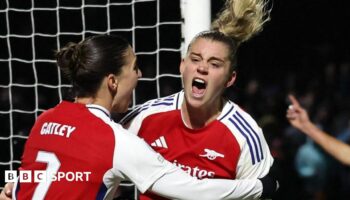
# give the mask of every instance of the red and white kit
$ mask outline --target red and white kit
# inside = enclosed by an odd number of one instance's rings
[[[194,130],[187,127],[182,119],[180,108],[184,97],[184,92],[180,92],[164,98],[149,101],[140,106],[126,116],[121,123],[130,123],[128,130],[144,139],[152,148],[178,167],[190,174],[199,178],[214,178],[237,179],[260,178],[268,174],[270,168],[273,162],[270,152],[262,131],[253,118],[233,102],[227,101],[219,117],[204,128]],[[156,198],[151,193],[148,197],[141,195],[141,199]]]
[[[141,139],[134,135],[129,133],[118,124],[111,120],[109,112],[103,107],[96,105],[86,105],[64,101],[53,108],[40,115],[32,129],[25,146],[20,170],[36,171],[43,170],[52,174],[71,174],[62,179],[39,182],[24,182],[18,179],[13,192],[15,199],[112,199],[121,180],[131,180],[142,193],[149,189],[169,198],[184,199],[233,199],[242,197],[257,198],[262,194],[262,183],[257,180],[248,180],[243,182],[227,181],[210,179],[202,181],[190,176],[166,160],[152,149]],[[235,192],[241,188],[250,188],[246,193]],[[76,177],[72,180],[73,173]]]

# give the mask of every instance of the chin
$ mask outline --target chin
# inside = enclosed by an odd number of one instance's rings
[[[203,107],[204,103],[204,99],[203,98],[199,99],[195,98],[191,96],[189,97],[187,97],[186,100],[187,103],[190,107],[195,108],[199,108]]]

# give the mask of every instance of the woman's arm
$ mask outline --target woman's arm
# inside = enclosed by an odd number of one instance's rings
[[[305,109],[301,107],[299,103],[293,95],[290,95],[289,98],[292,104],[288,108],[286,117],[289,121],[291,125],[303,132],[311,138],[318,144],[326,151],[338,160],[344,164],[350,166],[350,146],[335,138],[321,130],[313,123],[310,120],[308,114]]]

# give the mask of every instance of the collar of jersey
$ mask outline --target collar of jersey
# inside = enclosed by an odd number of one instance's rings
[[[234,110],[234,104],[230,101],[229,100],[225,100],[224,106],[221,111],[221,113],[216,119],[220,121],[223,119],[230,113]],[[178,93],[177,102],[177,108],[181,110],[181,106],[183,102],[185,97],[184,96],[184,90],[183,90]],[[182,110],[181,112],[181,116],[182,120],[186,127],[188,127],[184,121],[182,115]]]
[[[102,112],[110,118],[111,117],[110,113],[107,109],[102,106],[94,104],[87,104],[86,107],[90,109],[94,109],[98,110]]]

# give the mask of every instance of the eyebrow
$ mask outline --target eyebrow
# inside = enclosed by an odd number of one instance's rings
[[[226,61],[222,59],[214,56],[211,57],[207,60],[212,61],[213,60],[221,62],[225,62]],[[197,53],[191,52],[190,55],[198,56],[198,57],[202,58],[201,54],[199,53]]]

